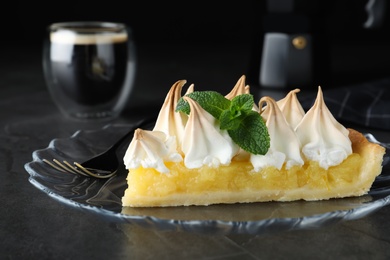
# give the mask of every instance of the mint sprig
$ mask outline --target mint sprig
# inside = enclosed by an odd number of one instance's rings
[[[234,142],[246,151],[255,154],[266,154],[270,146],[270,139],[268,131],[264,121],[258,112],[252,110],[254,104],[254,100],[252,94],[242,94],[235,97],[231,100],[228,99],[219,93],[214,91],[195,91],[186,95],[194,100],[204,109],[214,117],[219,120],[221,129],[227,131]],[[180,97],[176,109],[177,112],[182,112],[189,115],[190,111],[189,103]]]
[[[200,104],[202,108],[209,112],[213,116],[218,119],[223,111],[229,108],[230,104],[230,100],[226,99],[223,95],[215,91],[195,91],[186,95]],[[180,111],[185,113],[189,116],[190,110],[189,104],[182,98],[180,98],[176,107],[176,111]]]

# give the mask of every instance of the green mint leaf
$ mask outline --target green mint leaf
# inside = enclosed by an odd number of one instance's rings
[[[243,94],[235,97],[231,100],[231,104],[230,105],[229,110],[224,110],[219,119],[220,121],[220,128],[223,129],[232,130],[237,128],[240,127],[241,122],[253,108],[254,102],[253,96],[249,94]]]
[[[270,146],[270,139],[269,135],[268,130],[260,114],[254,111],[249,111],[240,123],[239,127],[234,129],[228,130],[228,132],[233,141],[238,145],[244,150],[250,153],[255,154],[259,154],[263,155],[266,154]]]
[[[182,112],[188,115],[190,114],[190,107],[188,103],[189,102],[186,102],[183,98],[182,96],[178,101],[178,102],[175,109],[176,112]]]
[[[233,98],[231,102],[231,111],[234,107],[234,110],[240,110],[248,111],[252,110],[254,104],[254,100],[253,95],[249,94],[242,94]]]
[[[220,128],[223,130],[227,130],[232,140],[244,150],[253,154],[266,154],[270,146],[270,139],[268,130],[262,118],[258,112],[252,110],[254,103],[253,96],[249,94],[244,94],[234,97],[231,101],[227,99],[222,95],[215,91],[195,91],[186,95],[194,100],[204,109],[220,122]],[[190,105],[182,98],[180,98],[176,107],[176,112],[182,112],[188,115],[190,114]]]
[[[232,111],[227,109],[222,112],[220,118],[219,117],[220,123],[220,128],[223,130],[232,130],[237,128],[240,127],[240,126],[242,119],[239,119],[243,116],[241,112],[242,111],[236,111],[232,112]]]
[[[223,111],[229,108],[231,100],[229,100],[219,93],[215,91],[195,91],[186,95],[191,98],[197,102],[200,106],[213,116],[218,119]],[[182,98],[180,98],[176,107],[176,111],[180,111],[189,114],[190,110],[189,104]]]

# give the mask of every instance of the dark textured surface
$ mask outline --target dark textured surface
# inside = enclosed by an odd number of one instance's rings
[[[239,235],[219,236],[147,229],[131,225],[113,223],[89,213],[61,204],[30,184],[23,164],[32,160],[32,152],[37,149],[45,148],[53,138],[67,137],[80,129],[94,129],[102,127],[105,123],[77,123],[68,121],[62,117],[50,99],[43,80],[39,53],[20,50],[12,52],[5,53],[0,64],[0,172],[0,196],[3,202],[0,212],[0,259],[202,259],[382,259],[390,259],[390,207],[386,207],[361,219],[339,223],[325,228],[277,233],[269,235]],[[248,46],[227,45],[223,47],[198,44],[182,48],[158,45],[144,45],[139,48],[139,64],[136,82],[136,88],[129,103],[128,109],[114,122],[127,122],[135,118],[142,117],[143,113],[156,113],[168,89],[177,79],[186,79],[200,89],[216,89],[227,93],[242,74],[246,73],[250,54]],[[390,142],[389,132],[357,127],[363,131],[370,131],[381,141]]]

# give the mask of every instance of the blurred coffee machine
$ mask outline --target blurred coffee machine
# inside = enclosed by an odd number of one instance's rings
[[[387,6],[385,0],[265,0],[261,2],[264,11],[259,22],[261,27],[257,34],[258,38],[254,40],[252,60],[248,77],[249,84],[259,86],[263,89],[315,88],[319,85],[333,87],[340,85],[363,81],[375,77],[381,77],[390,74],[384,65],[390,57],[390,47],[386,34],[390,32],[386,15]]]

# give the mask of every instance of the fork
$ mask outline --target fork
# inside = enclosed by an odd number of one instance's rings
[[[135,130],[138,128],[145,127],[150,125],[157,120],[154,117],[150,118],[144,119],[139,122],[128,132],[119,139],[111,146],[103,152],[81,163],[75,162],[72,164],[65,160],[61,162],[60,160],[54,159],[51,161],[44,159],[42,161],[50,166],[55,169],[62,172],[83,175],[83,176],[92,177],[103,179],[112,177],[116,174],[119,168],[119,162],[116,154],[117,150],[121,145],[129,136],[133,135]]]

